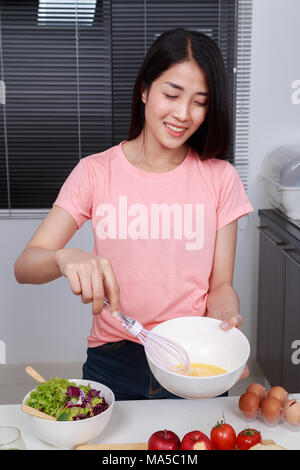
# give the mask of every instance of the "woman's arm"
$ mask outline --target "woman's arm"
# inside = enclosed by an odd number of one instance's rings
[[[63,248],[72,237],[77,229],[76,223],[72,216],[66,211],[58,206],[54,206],[38,228],[20,255],[15,262],[14,268],[16,280],[20,283],[37,284],[41,284],[46,283],[58,278],[62,275],[57,262],[58,251]]]
[[[16,261],[14,267],[16,280],[20,283],[37,284],[46,283],[63,276],[67,279],[73,293],[81,296],[83,304],[92,302],[92,311],[94,315],[102,312],[105,295],[109,299],[112,313],[119,311],[119,287],[109,260],[103,257],[88,253],[76,248],[64,248],[67,243],[77,230],[77,224],[71,215],[61,207],[54,206],[40,225],[23,251]]]
[[[210,279],[210,286],[207,301],[207,316],[222,320],[221,327],[225,329],[229,329],[233,327],[241,327],[242,319],[239,309],[239,299],[237,294],[232,286],[234,269],[236,247],[237,231],[237,219],[217,232],[214,261]],[[239,379],[242,379],[249,376],[249,370],[246,365]]]
[[[234,269],[237,234],[237,219],[224,227],[217,232],[215,248],[215,252],[213,266],[210,278],[210,286],[207,301],[207,316],[223,320],[221,326],[225,329],[235,326],[240,327],[242,320],[239,311],[239,299],[237,294],[232,286]]]

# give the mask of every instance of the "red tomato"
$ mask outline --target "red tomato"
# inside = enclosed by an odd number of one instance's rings
[[[211,430],[210,438],[212,445],[215,450],[233,450],[236,445],[236,435],[235,431],[231,425],[225,423],[225,420],[221,420],[223,421],[217,423]]]
[[[239,433],[237,437],[237,445],[238,449],[243,450],[247,450],[251,447],[261,442],[261,433],[255,429],[252,429],[246,428]]]

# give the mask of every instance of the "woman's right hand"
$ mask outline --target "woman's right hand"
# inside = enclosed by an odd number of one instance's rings
[[[81,295],[82,302],[86,304],[92,302],[92,311],[93,315],[100,314],[103,308],[105,296],[108,300],[111,307],[111,313],[120,312],[119,287],[111,263],[109,259],[88,253],[76,248],[64,248],[57,251],[56,258],[57,265],[61,273],[69,282],[72,292],[76,295]]]

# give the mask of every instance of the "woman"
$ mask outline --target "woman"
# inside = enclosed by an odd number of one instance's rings
[[[51,210],[15,263],[15,274],[18,282],[36,284],[49,282],[62,276],[66,278],[74,294],[81,296],[82,302],[92,304],[93,322],[88,342],[88,356],[83,368],[83,378],[105,383],[114,391],[117,400],[175,397],[157,383],[150,372],[142,346],[127,333],[115,317],[120,310],[137,319],[148,329],[168,319],[185,315],[205,315],[223,320],[221,326],[226,329],[241,325],[238,296],[232,286],[237,232],[237,219],[252,210],[239,177],[234,167],[225,160],[230,140],[230,130],[226,80],[223,62],[219,49],[211,39],[202,33],[176,29],[164,33],[154,42],[143,62],[134,87],[130,132],[129,139],[103,152],[81,159],[64,184]],[[63,248],[87,219],[92,219],[95,241],[93,254],[72,248]],[[103,309],[104,295],[110,300],[111,312]]]

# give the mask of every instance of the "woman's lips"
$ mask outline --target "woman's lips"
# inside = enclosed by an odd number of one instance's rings
[[[175,137],[180,137],[185,133],[186,129],[187,128],[178,127],[168,123],[164,123],[165,126],[169,134]]]

